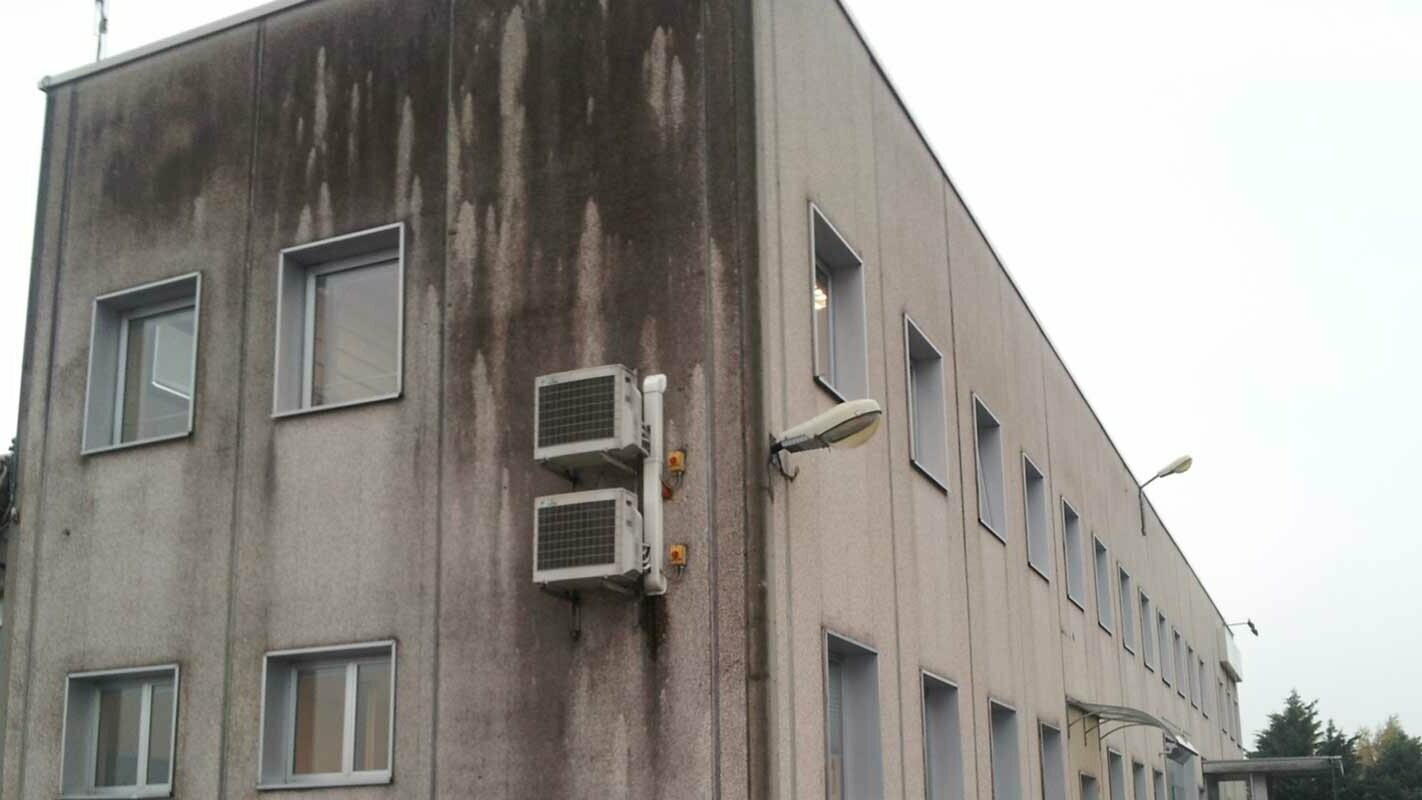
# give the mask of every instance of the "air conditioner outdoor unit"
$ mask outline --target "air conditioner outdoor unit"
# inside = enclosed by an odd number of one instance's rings
[[[643,404],[635,373],[619,364],[541,376],[536,379],[535,460],[544,465],[569,470],[607,465],[609,461],[633,467],[644,457]]]
[[[609,582],[629,585],[640,581],[644,568],[642,519],[636,494],[623,489],[598,490],[540,497],[535,503],[534,582],[544,586],[568,589],[600,587]]]

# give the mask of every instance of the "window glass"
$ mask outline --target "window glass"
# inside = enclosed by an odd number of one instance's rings
[[[154,683],[151,693],[151,699],[149,743],[147,762],[147,784],[153,785],[169,784],[171,777],[172,730],[174,696],[173,685],[168,682]]]
[[[138,781],[139,744],[143,696],[143,687],[138,682],[103,686],[99,688],[99,708],[94,785],[100,787],[134,786]]]
[[[194,309],[188,308],[132,319],[128,322],[122,393],[122,410],[121,443],[182,433],[187,430],[193,389],[192,358],[194,342]]]
[[[399,279],[398,260],[381,264],[314,275],[312,281],[313,324],[311,339],[311,376],[310,405],[314,407],[348,402],[395,393],[398,389],[399,352]]]
[[[834,331],[831,272],[822,260],[817,259],[814,279],[813,296],[815,335],[815,374],[835,386],[834,363]]]
[[[347,668],[343,665],[332,666],[300,667],[296,669],[296,713],[294,738],[293,773],[298,774],[338,773],[343,771],[342,759],[346,676]]]
[[[355,724],[355,750],[354,767],[355,771],[383,770],[388,768],[391,676],[389,662],[360,663],[358,670]]]

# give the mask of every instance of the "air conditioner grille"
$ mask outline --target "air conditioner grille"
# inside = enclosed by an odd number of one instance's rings
[[[538,447],[548,447],[575,442],[609,438],[615,436],[615,416],[616,376],[606,375],[563,383],[541,386],[538,395]]]
[[[613,563],[616,559],[617,525],[616,500],[607,500],[538,508],[537,570],[553,570]]]

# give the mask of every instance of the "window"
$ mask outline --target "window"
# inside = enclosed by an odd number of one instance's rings
[[[1002,429],[996,418],[981,400],[975,394],[974,399],[975,433],[979,520],[987,529],[1004,542],[1006,537],[1003,452]]]
[[[946,491],[948,470],[947,421],[944,382],[944,360],[942,354],[922,333],[909,317],[904,315],[910,425],[911,463],[942,489]]]
[[[1040,729],[1041,764],[1043,793],[1043,800],[1066,800],[1067,791],[1066,780],[1066,758],[1062,732],[1053,726],[1041,724]]]
[[[1178,630],[1173,632],[1174,642],[1174,651],[1176,663],[1176,687],[1178,695],[1183,698],[1187,697],[1187,690],[1189,682],[1189,669],[1182,638]]]
[[[1022,796],[1020,768],[1020,758],[1016,711],[1009,707],[995,702],[990,702],[991,722],[991,757],[993,800],[1021,800]]]
[[[1081,800],[1099,800],[1099,788],[1097,779],[1093,776],[1086,774],[1080,774],[1080,796]]]
[[[389,641],[362,645],[269,653],[265,659],[260,788],[278,788],[383,784],[391,781],[393,749],[395,668],[395,643]]]
[[[1217,687],[1216,700],[1218,704],[1218,717],[1222,732],[1228,736],[1230,732],[1227,720],[1227,710],[1226,712],[1227,700],[1223,680],[1217,680]]]
[[[157,797],[170,795],[177,716],[178,667],[172,665],[142,669],[72,674],[67,678],[62,757],[62,797]]]
[[[1160,661],[1160,674],[1163,681],[1166,685],[1172,685],[1173,665],[1173,660],[1170,648],[1169,629],[1168,622],[1163,612],[1158,612],[1157,617],[1158,640]]]
[[[1134,595],[1132,581],[1128,572],[1122,567],[1118,565],[1119,597],[1121,616],[1121,630],[1123,647],[1134,654],[1136,646],[1136,638],[1134,624],[1134,617],[1131,607],[1131,600]]]
[[[1153,800],[1169,800],[1166,794],[1166,789],[1165,776],[1160,770],[1152,770],[1153,774],[1153,781],[1154,793]]]
[[[1200,694],[1198,705],[1204,717],[1208,718],[1210,714],[1210,696],[1208,692],[1209,687],[1208,676],[1206,669],[1204,660],[1200,659],[1197,664],[1197,672],[1199,676]]]
[[[1095,560],[1096,599],[1099,625],[1108,632],[1112,632],[1114,623],[1109,580],[1109,568],[1110,564],[1109,553],[1105,545],[1098,539],[1093,536]]]
[[[1126,800],[1124,761],[1121,754],[1112,750],[1108,750],[1107,760],[1108,764],[1108,776],[1110,800]]]
[[[1186,644],[1186,661],[1187,667],[1190,671],[1190,697],[1192,705],[1197,709],[1201,706],[1200,668],[1203,663],[1198,661],[1192,647]]]
[[[1066,592],[1069,600],[1084,610],[1084,592],[1085,576],[1084,553],[1080,518],[1076,510],[1063,498],[1062,505],[1064,552],[1065,550]]]
[[[952,684],[924,673],[923,680],[924,749],[926,793],[928,800],[964,800],[963,767],[957,688]]]
[[[879,728],[877,657],[873,651],[832,634],[827,634],[826,641],[826,780],[828,800],[852,800],[863,797],[881,797],[883,790],[882,761]]]
[[[399,397],[402,388],[403,334],[403,226],[398,224],[282,251],[277,308],[277,339],[274,414],[281,415]]]
[[[1152,629],[1154,622],[1154,616],[1151,600],[1144,590],[1139,591],[1139,615],[1141,630],[1142,655],[1144,664],[1147,669],[1155,669],[1155,650],[1156,636]]]
[[[868,385],[866,320],[862,261],[823,214],[811,205],[813,254],[812,299],[815,380],[843,401],[867,397]]]
[[[1046,479],[1029,457],[1023,454],[1025,513],[1027,532],[1028,565],[1045,578],[1050,579],[1052,570],[1050,549],[1051,537],[1048,506],[1048,493]]]
[[[192,432],[200,276],[195,273],[96,298],[93,304],[83,446],[84,454],[144,443],[188,436]]]
[[[1144,765],[1138,762],[1132,761],[1133,800],[1148,800],[1147,791],[1147,786],[1146,769]]]

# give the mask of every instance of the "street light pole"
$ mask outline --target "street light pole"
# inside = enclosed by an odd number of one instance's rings
[[[109,0],[94,0],[97,19],[96,25],[97,29],[96,61],[102,60],[104,53],[105,42],[108,29],[108,4]]]
[[[1146,536],[1145,504],[1144,489],[1157,479],[1183,473],[1189,470],[1193,463],[1193,457],[1186,455],[1176,459],[1165,466],[1149,479],[1138,486],[1138,496],[1141,534]]]

